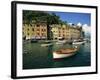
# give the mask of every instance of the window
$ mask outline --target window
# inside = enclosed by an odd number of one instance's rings
[[[39,33],[36,34],[39,35]]]
[[[40,31],[38,28],[37,31]]]
[[[34,31],[34,28],[32,28],[32,31]]]
[[[44,35],[42,32],[42,37]]]
[[[32,24],[29,25],[32,27]]]
[[[29,35],[29,33],[26,34]]]
[[[43,30],[46,31],[46,29]]]
[[[41,30],[44,31],[44,29]]]
[[[65,36],[63,33],[63,38]]]
[[[27,30],[29,31],[29,27]]]
[[[40,25],[37,25],[37,27],[40,27]]]

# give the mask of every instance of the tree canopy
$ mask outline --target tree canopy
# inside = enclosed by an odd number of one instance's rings
[[[23,10],[23,23],[30,24],[32,24],[35,20],[36,23],[41,22],[45,22],[49,25],[54,24],[66,24],[67,22],[60,20],[60,17],[54,13],[51,13],[43,11],[35,11],[27,10]]]

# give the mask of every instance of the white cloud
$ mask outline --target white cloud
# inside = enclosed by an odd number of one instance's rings
[[[83,27],[82,27],[84,32],[86,33],[90,33],[91,31],[91,27],[86,24],[84,24]]]
[[[72,23],[67,23],[70,25],[72,25]]]
[[[91,33],[91,27],[86,24],[85,23],[82,27],[84,32],[85,32],[85,37],[90,37]]]
[[[82,24],[80,22],[76,25],[78,26],[82,26]]]

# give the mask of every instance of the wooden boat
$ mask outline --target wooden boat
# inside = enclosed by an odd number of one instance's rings
[[[78,49],[77,47],[73,48],[70,48],[58,50],[53,52],[53,57],[54,59],[58,59],[62,58],[69,57],[74,55]]]

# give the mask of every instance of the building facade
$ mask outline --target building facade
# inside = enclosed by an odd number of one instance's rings
[[[52,33],[52,35],[50,34],[51,35],[53,40],[63,39],[68,40],[73,40],[78,39],[83,37],[83,34],[82,27],[74,26],[75,27],[68,25],[64,25],[56,24],[52,24],[54,25],[50,25],[50,31],[48,31]],[[47,37],[48,32],[46,23],[37,23],[39,24],[35,24],[29,25],[31,24],[27,25],[29,24],[23,24],[23,30],[22,28],[23,32],[23,38],[28,39],[35,39],[42,40],[40,39],[44,40],[48,39],[48,35]]]
[[[78,39],[82,37],[81,32],[82,34],[82,27],[74,26],[76,27],[65,25],[60,25],[54,24],[56,25],[50,25],[52,26],[52,30],[51,30],[53,34],[53,39],[64,39],[69,40]]]
[[[35,24],[29,25],[27,24],[23,24],[23,30],[22,28],[23,32],[23,38],[28,39],[47,39],[47,25],[43,23],[37,23],[39,24]]]

